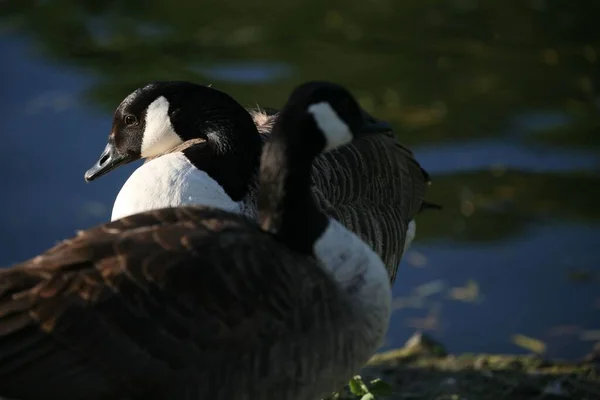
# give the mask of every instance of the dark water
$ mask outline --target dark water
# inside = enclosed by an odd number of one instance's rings
[[[600,76],[600,30],[596,27],[600,6],[588,1],[493,1],[459,0],[443,2],[375,0],[320,3],[315,0],[285,5],[274,2],[180,2],[176,7],[167,2],[122,1],[118,2],[6,0],[0,3],[0,48],[2,64],[0,107],[2,142],[0,149],[0,229],[2,233],[0,264],[5,265],[30,257],[79,230],[109,219],[111,204],[121,184],[138,164],[122,168],[93,183],[85,185],[83,175],[101,153],[109,130],[112,111],[133,88],[155,79],[184,79],[212,85],[230,93],[245,105],[279,106],[294,85],[309,79],[329,79],[348,86],[372,114],[393,122],[402,141],[410,146],[434,180],[428,198],[445,206],[443,212],[429,212],[418,219],[417,239],[403,263],[395,288],[396,308],[387,344],[400,345],[416,329],[424,329],[442,340],[451,351],[526,352],[511,341],[517,333],[544,341],[548,355],[571,358],[583,356],[600,338],[593,330],[600,330],[600,175],[600,94],[597,87]]]

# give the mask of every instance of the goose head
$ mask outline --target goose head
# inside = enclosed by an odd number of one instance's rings
[[[242,149],[248,159],[259,158],[261,143],[253,120],[244,108],[228,95],[213,88],[188,82],[178,81],[156,81],[137,89],[125,98],[117,108],[113,117],[112,128],[105,148],[96,164],[85,173],[85,181],[90,182],[120,166],[139,159],[155,157],[169,152],[183,143],[193,139],[202,144],[207,159],[213,159],[215,155],[225,156],[235,149]],[[248,134],[239,134],[240,131],[249,131]]]
[[[270,137],[266,141],[260,164],[258,204],[259,224],[263,230],[285,237],[289,247],[305,252],[311,252],[314,243],[322,234],[328,223],[328,219],[315,204],[311,193],[311,169],[314,158],[321,154],[347,144],[361,135],[365,125],[369,123],[356,100],[344,87],[328,82],[319,82],[315,81],[303,84],[295,88],[275,121]]]
[[[346,144],[366,133],[391,128],[386,122],[376,120],[363,111],[358,103],[348,90],[341,86],[330,82],[318,81],[312,81],[300,85],[293,90],[287,102],[279,114],[273,128],[272,135],[282,137],[281,141],[287,141],[289,147],[303,150],[294,150],[294,153],[306,155],[310,160],[321,153],[329,151]]]

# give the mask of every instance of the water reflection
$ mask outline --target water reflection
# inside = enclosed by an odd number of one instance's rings
[[[519,349],[509,341],[513,334],[524,334],[545,341],[550,355],[581,354],[590,348],[590,342],[585,340],[584,332],[597,329],[600,310],[594,307],[598,294],[600,253],[596,249],[600,226],[588,227],[569,223],[541,224],[531,226],[510,237],[483,244],[463,244],[445,240],[422,243],[408,256],[403,282],[396,287],[396,310],[393,331],[397,336],[390,336],[389,345],[396,345],[411,331],[409,325],[426,326],[445,339],[453,351],[486,352],[493,343],[494,351],[513,352]],[[598,274],[585,281],[570,278],[574,270],[594,271]],[[569,335],[556,335],[556,327],[572,326]],[[428,283],[430,288],[423,290],[423,285]],[[475,281],[469,285],[470,278]]]
[[[207,77],[205,78],[238,83],[246,84],[253,83],[251,84],[273,82],[292,75],[292,71],[290,67],[284,64],[272,63],[260,63],[255,62],[251,63],[240,63],[218,64],[202,67],[203,66],[192,67],[192,69]]]
[[[108,219],[113,198],[135,165],[122,168],[93,184],[84,184],[83,173],[104,146],[113,109],[128,92],[152,79],[180,79],[208,83],[231,94],[246,105],[279,106],[293,85],[308,79],[330,79],[349,87],[369,111],[394,123],[403,141],[412,147],[434,179],[429,198],[446,206],[443,212],[428,212],[419,219],[416,245],[405,261],[395,288],[399,303],[389,335],[389,344],[399,345],[415,327],[431,328],[455,351],[516,351],[509,338],[520,332],[546,341],[551,354],[575,358],[590,347],[581,332],[594,328],[600,312],[593,304],[598,282],[575,283],[565,271],[599,271],[599,253],[591,238],[598,237],[599,93],[600,30],[596,29],[600,2],[487,2],[459,0],[433,4],[429,2],[380,0],[327,3],[311,0],[300,3],[223,1],[181,2],[175,8],[165,2],[143,3],[132,0],[120,2],[5,0],[0,5],[4,75],[0,76],[4,95],[0,100],[4,146],[0,146],[0,178],[5,188],[0,199],[3,244],[0,265],[26,258],[81,229]],[[414,290],[432,293],[415,301]]]
[[[419,154],[419,161],[428,166],[428,172],[435,174],[454,174],[459,172],[490,169],[501,170],[519,170],[531,172],[565,172],[585,170],[594,170],[600,168],[600,158],[595,151],[579,149],[563,149],[554,147],[537,145],[528,145],[521,143],[512,143],[505,138],[464,141],[457,140],[449,144],[415,147],[414,151]]]

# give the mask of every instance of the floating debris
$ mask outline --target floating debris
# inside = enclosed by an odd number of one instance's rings
[[[427,263],[427,258],[423,253],[416,251],[413,250],[408,253],[407,261],[411,266],[415,267],[420,268],[424,267]]]
[[[479,285],[475,280],[469,279],[465,287],[457,287],[451,288],[448,295],[452,299],[465,302],[476,302],[481,300],[482,296],[480,292]]]
[[[537,339],[532,338],[521,334],[517,334],[512,337],[512,342],[517,345],[538,354],[544,353],[546,351],[546,347],[545,343]]]
[[[442,280],[435,280],[419,286],[414,289],[415,295],[421,297],[426,297],[443,292],[446,286]]]

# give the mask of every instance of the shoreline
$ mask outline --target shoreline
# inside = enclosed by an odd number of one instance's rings
[[[391,394],[384,396],[376,395],[375,398],[384,398],[396,400],[538,400],[547,399],[600,400],[600,358],[578,361],[549,360],[535,354],[526,355],[504,354],[448,354],[444,347],[426,335],[417,333],[410,338],[402,348],[387,351],[374,355],[361,373],[365,383],[378,378],[390,386]],[[339,397],[343,399],[358,398],[348,392]]]

